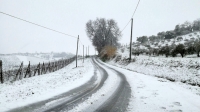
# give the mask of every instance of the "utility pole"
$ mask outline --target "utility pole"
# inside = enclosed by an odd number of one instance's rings
[[[1,79],[1,83],[3,83],[3,79],[2,66],[2,60],[0,60],[0,73]]]
[[[83,46],[83,64],[84,62],[84,44]]]
[[[88,58],[89,56],[89,45],[88,47]]]
[[[79,40],[79,36],[78,34],[77,44],[76,57],[76,66],[77,68],[77,63],[78,51],[78,46]]]
[[[130,44],[130,49],[129,62],[131,62],[131,57],[132,53],[131,49],[132,51],[132,35],[133,23],[133,18],[131,18],[131,31]]]
[[[87,58],[87,46],[85,49],[85,58]]]

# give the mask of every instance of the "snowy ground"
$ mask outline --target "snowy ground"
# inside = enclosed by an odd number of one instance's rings
[[[19,62],[23,62],[24,65],[28,65],[29,63],[30,60],[30,64],[33,65],[34,65],[45,62],[49,62],[51,60],[48,60],[36,57],[26,56],[16,55],[16,57],[21,61]]]
[[[108,63],[115,64],[114,66],[107,64],[106,65],[124,74],[131,88],[131,96],[127,111],[130,112],[200,112],[200,95],[197,94],[200,89],[196,86],[189,85],[179,82],[172,82],[163,78],[154,77],[153,75],[146,75],[129,70],[125,69],[128,66],[118,64],[113,61]],[[9,110],[13,108],[22,106],[47,99],[65,92],[82,85],[89,80],[90,80],[94,73],[94,67],[89,59],[84,62],[84,67],[79,67],[74,69],[76,63],[74,62],[66,67],[53,73],[43,75],[29,78],[14,82],[15,83],[0,84],[0,111],[4,111]],[[89,112],[95,110],[111,97],[116,89],[121,79],[117,76],[115,72],[102,65],[99,65],[103,68],[109,73],[108,77],[103,86],[97,92],[93,94],[78,105],[74,107],[71,111],[74,112],[86,111]],[[62,99],[57,99],[59,100],[52,101],[46,104],[46,106],[52,105],[56,102],[62,101]],[[82,65],[82,61],[80,60],[78,65]],[[147,70],[143,67],[143,71]],[[98,74],[102,71],[100,71],[96,74]],[[120,68],[115,66],[120,66]]]
[[[13,55],[9,55],[7,56],[0,56],[0,60],[2,60],[3,71],[7,70],[16,69],[14,68],[19,68],[20,64],[20,62],[19,58],[16,57],[18,56]]]
[[[10,70],[17,68],[18,69],[22,61],[24,66],[25,64],[25,66],[29,64],[29,60],[30,62],[30,64],[33,65],[39,64],[40,61],[40,63],[47,62],[51,61],[52,60],[47,60],[42,58],[30,56],[13,55],[7,55],[5,56],[0,56],[0,60],[2,60],[3,67],[3,71]]]
[[[90,80],[93,75],[94,69],[90,61],[91,60],[85,60],[84,66],[83,68],[82,60],[80,60],[79,62],[78,60],[78,65],[82,67],[75,68],[75,62],[69,65],[58,71],[52,73],[34,77],[24,79],[10,83],[4,84],[0,84],[0,96],[1,100],[0,101],[0,112],[12,109],[18,107],[30,104],[36,102],[51,98],[52,97],[58,95],[62,93],[70,90],[83,84],[89,80]]]
[[[173,81],[177,81],[200,87],[200,58],[194,58],[194,55],[191,55],[183,58],[179,57],[170,57],[166,58],[165,56],[155,56],[157,57],[149,56],[145,55],[135,56],[132,55],[132,60],[133,58],[134,62],[129,63],[123,60],[129,58],[129,50],[127,49],[126,48],[122,54],[122,51],[118,50],[116,58],[110,61],[109,63],[112,64],[118,64],[117,66],[121,67],[137,72],[158,77],[167,79]]]
[[[53,61],[61,59],[64,59],[60,57],[58,58],[54,58],[46,59],[39,55],[33,56],[16,55],[14,55],[14,54],[12,55],[8,55],[0,56],[0,60],[2,60],[3,64],[3,71],[10,70],[17,68],[18,69],[22,61],[24,66],[25,66],[29,64],[29,60],[31,65],[36,65],[40,63]],[[68,56],[70,57],[65,57],[66,60],[66,58],[70,58],[73,56]]]
[[[121,61],[115,62],[115,59],[108,62],[110,64],[136,72],[157,77],[162,78],[173,81],[179,83],[177,82],[186,83],[184,84],[180,84],[182,85],[194,92],[196,94],[200,95],[200,60],[197,58],[175,58],[155,57],[143,56],[139,56],[137,57],[133,57],[135,58],[135,62],[128,63],[124,61]],[[194,86],[189,86],[189,85],[193,85]]]
[[[188,89],[185,88],[178,83],[171,82],[167,80],[164,79],[146,75],[139,73],[134,72],[110,65],[106,65],[116,69],[125,74],[126,77],[131,87],[132,93],[132,97],[130,100],[128,110],[130,112],[199,112],[200,110],[200,96],[195,94]]]

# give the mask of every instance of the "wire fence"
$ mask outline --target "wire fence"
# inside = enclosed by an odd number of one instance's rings
[[[62,59],[57,61],[46,63],[42,62],[44,63],[40,63],[37,65],[31,65],[30,62],[30,60],[28,66],[24,67],[23,66],[23,61],[21,64],[19,68],[17,69],[10,70],[4,71],[2,69],[2,62],[0,59],[0,77],[1,83],[10,82],[12,82],[23,79],[23,78],[27,78],[31,77],[45,74],[57,71],[57,70],[61,69],[66,66],[73,62],[76,58],[77,57],[73,57],[69,59]]]

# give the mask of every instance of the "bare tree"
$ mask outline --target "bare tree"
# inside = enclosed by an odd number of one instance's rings
[[[90,20],[86,23],[86,32],[88,36],[92,42],[93,44],[96,48],[99,54],[104,47],[109,45],[110,46],[115,46],[115,47],[119,45],[118,42],[119,38],[121,37],[121,33],[118,26],[117,25],[117,24],[113,19],[107,20],[104,18],[98,18],[94,21]]]

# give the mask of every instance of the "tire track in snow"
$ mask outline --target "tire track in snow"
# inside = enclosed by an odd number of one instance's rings
[[[103,66],[107,67],[107,68],[112,70],[113,71],[122,79],[117,89],[113,95],[102,105],[95,111],[100,112],[122,112],[126,111],[126,109],[128,106],[129,100],[131,96],[131,91],[130,86],[126,79],[126,77],[122,73],[118,71],[113,68],[111,68],[107,66],[98,60],[96,61]]]
[[[95,87],[85,88],[79,88],[79,91],[77,94],[79,94],[72,97],[74,98],[70,98],[72,99],[66,101],[61,104],[55,106],[45,110],[42,111],[47,112],[54,111],[52,112],[68,111],[72,109],[73,109],[73,107],[78,105],[79,104],[83,102],[94,93],[102,87],[104,83],[108,76],[108,73],[106,71],[96,64],[93,64],[95,68],[95,70],[94,74],[96,75],[96,70],[98,69],[101,73],[102,77],[99,83],[94,86]],[[93,60],[91,61],[94,63],[97,63],[93,61],[95,60]],[[83,91],[83,92],[80,92],[82,89]],[[88,90],[86,91],[84,91],[86,89]],[[78,89],[77,90],[78,92]]]

